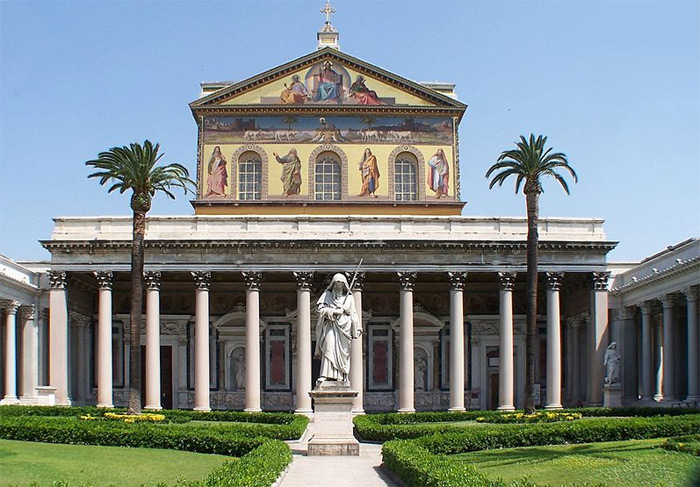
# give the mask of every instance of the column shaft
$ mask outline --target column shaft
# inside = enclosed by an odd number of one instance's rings
[[[465,367],[464,324],[463,290],[467,277],[467,273],[448,273],[451,282],[450,297],[450,402],[449,411],[458,412],[465,410]]]
[[[352,388],[358,392],[358,395],[353,399],[352,414],[364,414],[363,401],[363,373],[364,369],[363,356],[363,335],[351,341],[350,366],[350,371],[349,378]],[[359,273],[352,291],[359,322],[359,328],[364,329],[362,313],[362,281],[365,275]]]
[[[209,287],[211,274],[207,272],[197,272],[193,273],[197,285],[196,294],[195,337],[195,381],[194,410],[203,411],[210,411],[210,365],[209,342]]]
[[[687,354],[688,358],[687,363],[688,394],[686,398],[686,402],[696,402],[700,401],[699,357],[698,293],[696,288],[689,288],[684,291],[687,302]]]
[[[150,271],[145,273],[146,291],[146,396],[146,404],[145,409],[154,410],[158,410],[162,409],[161,398],[161,373],[160,350],[160,296],[161,272]]]
[[[547,328],[546,353],[547,357],[546,368],[547,380],[546,409],[562,409],[561,398],[561,333],[559,287],[561,278],[554,278],[551,273],[547,273],[550,283],[547,293]],[[555,279],[556,283],[552,283],[552,279]]]
[[[246,347],[245,351],[246,365],[245,408],[245,412],[261,412],[261,380],[260,357],[260,328],[259,295],[259,287],[261,276],[259,273],[245,273],[247,286],[246,293]]]
[[[500,290],[500,317],[499,340],[499,402],[498,409],[507,411],[514,410],[514,356],[513,333],[512,292],[512,287],[508,287]]]
[[[49,325],[50,386],[56,388],[55,395],[56,405],[71,405],[68,387],[69,368],[68,363],[68,317],[66,293],[66,274],[62,272],[49,271],[49,275],[51,287],[49,294],[49,306],[50,310]]]
[[[113,277],[111,272],[107,271],[94,273],[99,282],[98,301],[97,349],[97,407],[113,408],[113,368],[112,321],[112,295]]]
[[[23,382],[22,387],[22,399],[28,403],[33,403],[36,396],[36,388],[39,384],[39,344],[38,325],[36,319],[36,313],[34,306],[22,307],[22,332],[23,354],[22,367],[23,371],[22,378]]]
[[[642,401],[652,401],[652,335],[651,312],[651,304],[645,303],[639,306],[642,312],[642,330],[641,328],[642,343],[641,360],[642,358],[641,383],[641,389]]]
[[[674,374],[673,361],[674,357],[673,338],[673,308],[674,302],[671,296],[667,295],[661,299],[663,307],[663,345],[664,349],[663,358],[663,393],[664,401],[675,401]]]
[[[19,402],[17,392],[17,369],[16,318],[17,312],[19,308],[19,303],[13,301],[5,306],[5,364],[5,387],[4,396],[0,404],[16,404]]]
[[[607,284],[610,272],[593,272],[593,288],[591,294],[591,336],[589,363],[588,402],[590,406],[603,406],[603,396],[602,392],[604,383],[605,371],[603,364],[605,351],[608,345],[608,297]]]
[[[655,328],[656,342],[656,346],[657,358],[655,371],[654,392],[653,400],[658,402],[663,400],[663,389],[664,367],[664,360],[665,350],[663,340],[663,327],[657,322]]]
[[[416,277],[416,273],[400,273],[399,278],[401,282],[400,299],[400,342],[399,351],[400,355],[399,370],[399,407],[398,412],[415,412],[414,399],[414,348],[413,325],[413,285]]]
[[[310,306],[310,287],[302,285],[297,289],[297,331],[296,335],[297,343],[297,370],[296,385],[297,403],[295,413],[300,414],[310,414],[313,412],[311,398],[309,394],[312,388],[311,379],[311,329]]]

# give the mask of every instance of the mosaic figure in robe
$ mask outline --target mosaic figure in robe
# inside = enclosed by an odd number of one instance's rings
[[[429,168],[428,181],[430,188],[435,192],[438,199],[443,196],[447,196],[449,189],[449,165],[442,149],[438,149],[428,161]]]
[[[315,356],[321,359],[320,375],[319,381],[331,380],[344,381],[348,380],[350,368],[350,353],[351,339],[359,337],[362,332],[353,296],[350,290],[347,280],[343,274],[338,273],[334,275],[330,283],[317,302],[318,318],[316,330],[316,341]]]
[[[341,103],[341,92],[340,75],[332,69],[332,64],[328,61],[320,71],[318,77],[318,85],[314,101],[336,101],[337,103]]]
[[[296,149],[291,148],[286,156],[281,157],[277,154],[273,153],[278,163],[283,164],[282,174],[280,179],[283,184],[283,191],[285,196],[294,195],[298,195],[300,192],[300,187],[302,182],[301,173],[301,161],[298,156]]]
[[[305,85],[300,80],[299,75],[292,75],[292,82],[288,87],[285,82],[285,87],[280,96],[280,101],[284,104],[303,104],[306,99],[309,98],[309,93]]]
[[[379,98],[376,92],[366,87],[364,76],[358,75],[352,84],[349,91],[349,95],[357,100],[358,103],[362,105],[382,105],[384,104]]]
[[[222,154],[219,146],[216,146],[214,149],[208,165],[207,193],[206,196],[225,196],[225,189],[228,184],[228,176],[226,166],[226,160]]]
[[[362,160],[359,165],[359,169],[362,177],[362,188],[358,196],[366,196],[370,195],[376,198],[377,196],[375,192],[378,189],[380,176],[376,158],[372,153],[370,149],[366,147]]]

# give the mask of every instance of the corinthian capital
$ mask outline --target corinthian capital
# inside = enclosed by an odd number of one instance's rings
[[[592,289],[597,291],[600,290],[600,291],[607,290],[608,281],[611,273],[607,271],[602,272],[592,272]]]
[[[16,315],[21,305],[21,303],[17,301],[12,300],[2,301],[2,307],[8,315]]]
[[[463,290],[467,280],[468,272],[448,272],[448,278],[450,282],[451,290],[459,291]]]
[[[415,282],[417,278],[417,272],[398,272],[397,275],[399,282],[401,290],[412,291],[414,287]]]
[[[191,273],[195,282],[196,288],[200,290],[209,290],[211,281],[211,272],[205,271],[193,271]]]
[[[500,284],[502,290],[507,291],[512,291],[514,286],[515,280],[517,274],[513,272],[498,272],[498,276]]]
[[[20,309],[20,313],[22,318],[25,320],[34,320],[36,314],[34,305],[22,305]]]
[[[292,272],[297,282],[297,286],[299,290],[303,290],[307,291],[311,289],[313,282],[314,276],[314,272],[302,271]]]
[[[113,273],[110,271],[96,271],[92,273],[98,282],[98,289],[104,289],[111,290],[113,287]]]
[[[62,271],[49,270],[48,273],[49,280],[51,289],[65,289],[66,285],[66,273]]]
[[[554,291],[559,291],[564,277],[564,272],[546,272],[547,284],[549,290]]]
[[[247,272],[242,272],[243,277],[245,282],[246,289],[252,291],[259,291],[260,287],[263,277],[262,272],[256,271],[249,271]]]
[[[151,290],[155,290],[159,291],[161,288],[161,271],[146,271],[144,274],[144,278],[147,289]]]
[[[698,289],[697,287],[687,287],[681,291],[685,296],[687,301],[689,302],[693,301],[697,301],[699,296]]]

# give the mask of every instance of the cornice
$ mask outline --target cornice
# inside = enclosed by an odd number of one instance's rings
[[[651,274],[638,278],[633,278],[633,281],[621,286],[612,288],[610,292],[614,294],[620,294],[648,287],[676,276],[696,269],[700,270],[700,256],[684,260],[678,259],[674,265],[663,269],[652,269]]]
[[[18,281],[4,274],[0,273],[0,284],[20,291],[30,293],[34,295],[38,295],[41,291],[39,287],[35,285]]]

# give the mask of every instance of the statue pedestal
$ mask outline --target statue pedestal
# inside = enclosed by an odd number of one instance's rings
[[[323,381],[314,390],[309,393],[314,402],[314,435],[308,442],[307,456],[359,456],[359,443],[353,436],[352,408],[353,400],[359,393],[351,389],[349,382],[333,381]]]
[[[620,383],[615,383],[611,384],[604,384],[604,396],[603,407],[618,408],[622,407],[622,388]]]

